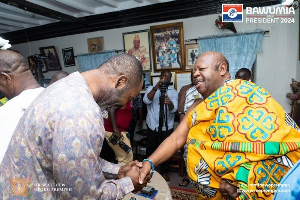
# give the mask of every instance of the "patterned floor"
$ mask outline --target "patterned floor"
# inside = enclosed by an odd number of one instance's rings
[[[195,192],[195,191],[192,190],[188,190],[180,188],[174,187],[170,187],[173,200],[196,200],[198,196]]]

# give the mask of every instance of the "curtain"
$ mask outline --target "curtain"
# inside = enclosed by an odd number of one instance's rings
[[[116,50],[112,50],[110,51],[103,51],[99,53],[97,53],[81,54],[77,55],[79,66],[79,70],[82,72],[98,68],[98,67],[106,61],[111,57],[117,54]]]
[[[233,79],[237,71],[241,68],[247,68],[251,70],[252,66],[256,59],[257,53],[262,51],[262,40],[265,30],[256,30],[254,31],[242,32],[234,34],[227,34],[207,36],[198,38],[199,50],[199,54],[208,51],[217,51],[222,53],[227,59],[229,63],[229,71]]]

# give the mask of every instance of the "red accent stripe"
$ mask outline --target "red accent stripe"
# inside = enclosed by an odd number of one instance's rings
[[[231,8],[235,8],[237,11],[238,12],[242,12],[243,10],[243,5],[239,4],[224,4],[222,5],[223,7],[223,12],[229,12],[227,11]]]

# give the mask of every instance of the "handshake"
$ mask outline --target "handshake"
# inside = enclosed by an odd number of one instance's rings
[[[118,179],[124,178],[125,177],[129,177],[131,180],[134,186],[134,191],[141,191],[143,187],[144,187],[149,183],[151,178],[150,172],[151,166],[149,169],[149,163],[147,162],[140,162],[137,160],[130,162],[125,165],[121,166],[118,173]]]

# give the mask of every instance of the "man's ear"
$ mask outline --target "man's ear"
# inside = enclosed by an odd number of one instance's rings
[[[222,76],[226,74],[228,67],[226,63],[227,62],[223,62],[219,65],[219,69],[218,69],[221,75]]]
[[[0,73],[0,76],[1,82],[8,86],[12,83],[12,79],[10,75],[6,73]]]
[[[115,84],[115,88],[122,86],[124,86],[127,80],[127,77],[124,75],[122,75],[118,77]]]

